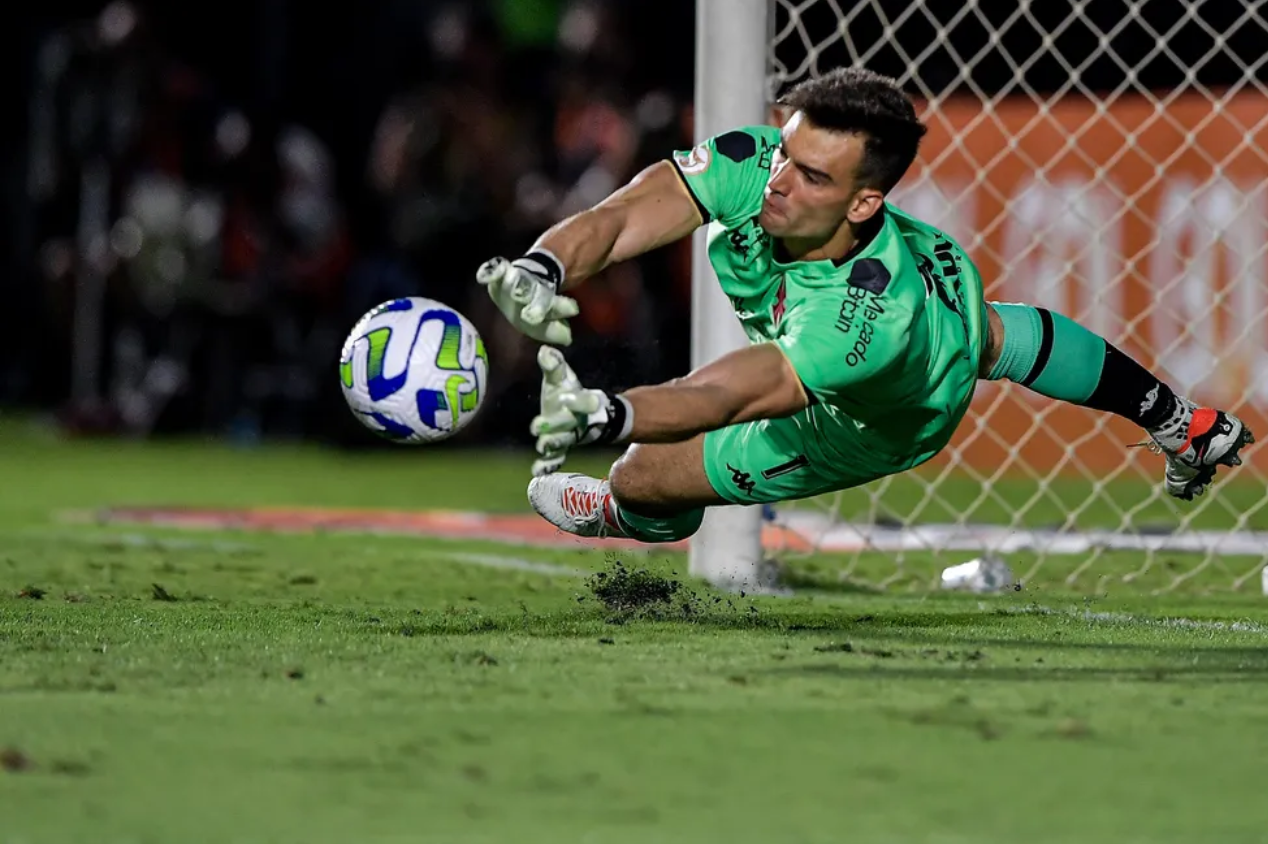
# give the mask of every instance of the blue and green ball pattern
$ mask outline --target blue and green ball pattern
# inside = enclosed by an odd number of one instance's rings
[[[463,320],[454,310],[422,300],[400,299],[385,303],[367,314],[358,326],[362,326],[384,312],[413,310],[416,302],[426,302],[430,307],[420,313],[413,327],[409,359],[413,358],[414,348],[429,321],[444,324],[434,363],[436,369],[453,372],[445,380],[443,389],[422,388],[416,391],[414,402],[418,420],[426,431],[416,430],[379,410],[354,407],[354,411],[375,424],[369,426],[387,438],[400,441],[433,440],[440,439],[456,430],[479,407],[482,389],[488,370],[488,356],[482,339],[476,335],[473,366],[469,369],[461,364],[461,353],[464,330]],[[355,389],[354,357],[353,350],[362,343],[366,344],[365,384],[366,394],[372,403],[381,402],[403,390],[409,378],[408,368],[390,377],[384,370],[389,343],[393,341],[393,327],[381,326],[357,336],[355,330],[340,361],[340,380],[346,391]],[[399,334],[409,324],[404,323],[395,328]]]

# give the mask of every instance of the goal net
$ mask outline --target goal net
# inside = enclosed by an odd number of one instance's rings
[[[1264,0],[1021,0],[1014,2],[902,0],[773,0],[768,94],[772,99],[792,83],[843,65],[863,66],[898,79],[916,101],[929,130],[920,158],[892,198],[894,204],[943,229],[965,247],[983,272],[989,300],[1026,302],[1060,311],[1105,336],[1193,399],[1237,412],[1262,435],[1268,403],[1268,76],[1268,20]],[[1260,588],[1258,574],[1268,560],[1265,463],[1251,446],[1241,469],[1221,470],[1213,489],[1193,503],[1173,501],[1161,490],[1162,457],[1130,446],[1144,434],[1124,421],[1045,399],[1013,384],[981,382],[970,414],[945,453],[921,469],[858,489],[767,510],[764,535],[778,558],[803,555],[795,568],[801,576],[889,586],[937,586],[942,568],[990,553],[1003,558],[1021,583],[1097,591],[1126,581],[1143,590]]]

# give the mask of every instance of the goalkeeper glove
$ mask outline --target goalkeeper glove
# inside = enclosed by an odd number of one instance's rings
[[[543,374],[540,414],[531,421],[530,432],[537,438],[536,449],[540,457],[532,466],[533,476],[539,476],[555,472],[564,463],[569,449],[578,445],[618,443],[627,440],[633,425],[633,411],[628,401],[622,397],[583,387],[559,350],[549,346],[539,348],[538,362]]]
[[[570,328],[565,320],[578,314],[579,309],[575,299],[557,293],[563,281],[563,267],[555,256],[544,250],[535,250],[511,263],[500,257],[485,262],[477,271],[477,281],[485,286],[492,301],[517,330],[538,341],[563,346],[570,345],[572,338]]]

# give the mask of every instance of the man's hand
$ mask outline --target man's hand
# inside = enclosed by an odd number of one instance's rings
[[[538,341],[561,346],[570,345],[572,338],[570,328],[565,320],[578,314],[579,309],[575,299],[558,294],[563,272],[557,259],[545,252],[531,252],[511,263],[500,257],[485,262],[477,271],[477,281],[486,287],[490,297],[498,308],[517,330]]]
[[[572,335],[566,320],[579,312],[575,299],[561,295],[566,272],[570,286],[580,283],[615,263],[622,262],[685,237],[705,222],[707,216],[672,163],[662,160],[640,172],[634,179],[592,208],[561,221],[545,232],[526,255],[512,262],[497,257],[485,263],[477,270],[477,281],[485,285],[492,300],[517,330],[538,341],[560,346],[571,345]]]
[[[558,349],[544,345],[538,352],[538,362],[543,374],[540,414],[532,420],[530,431],[537,439],[536,448],[540,456],[532,465],[532,475],[539,476],[557,471],[565,461],[569,449],[573,446],[621,441],[628,436],[633,417],[627,401],[623,397],[609,395],[603,391],[584,388]]]

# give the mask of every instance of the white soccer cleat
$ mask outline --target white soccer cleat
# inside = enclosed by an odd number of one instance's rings
[[[528,498],[535,511],[553,525],[571,534],[586,537],[625,537],[616,521],[609,482],[577,473],[553,473],[532,479],[528,486]]]
[[[1177,450],[1167,449],[1154,441],[1153,448],[1166,456],[1165,486],[1169,494],[1182,500],[1190,500],[1203,494],[1213,479],[1218,466],[1238,467],[1242,462],[1238,453],[1243,447],[1255,441],[1254,435],[1239,418],[1226,412],[1206,407],[1193,409],[1183,445]]]

